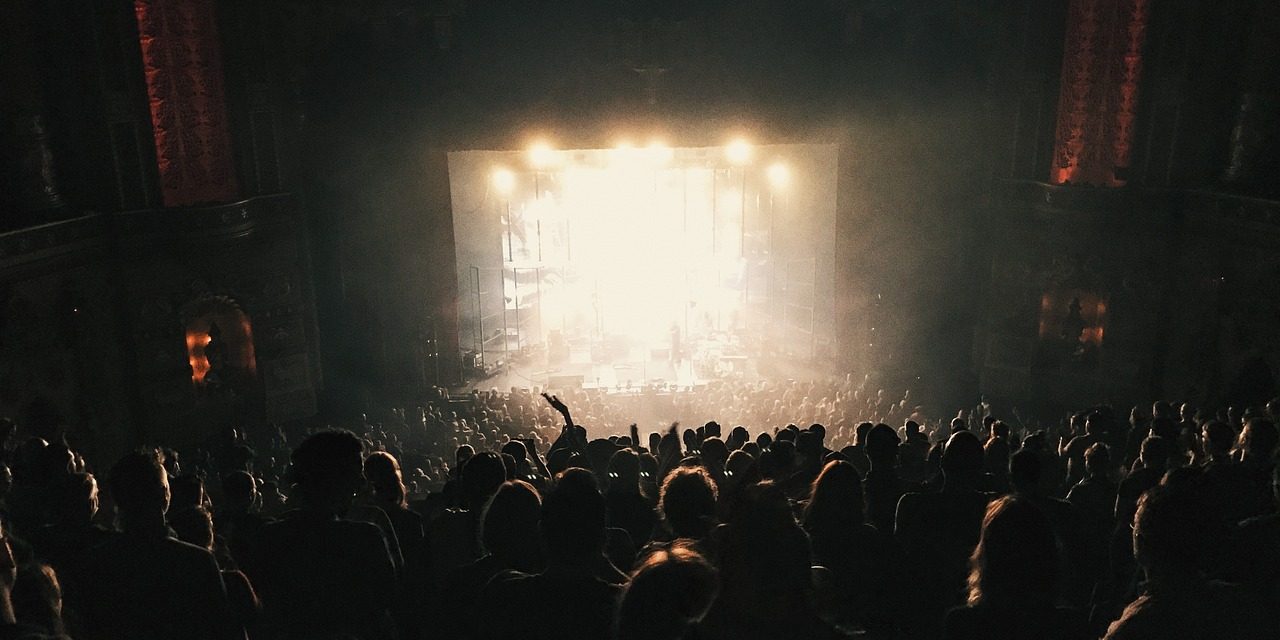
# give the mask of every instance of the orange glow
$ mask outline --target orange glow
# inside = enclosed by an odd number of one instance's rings
[[[205,377],[211,367],[203,351],[211,339],[207,333],[188,331],[186,338],[187,347],[192,374],[192,379],[195,384],[203,384]]]
[[[1082,343],[1089,343],[1099,347],[1103,338],[1106,321],[1107,307],[1105,301],[1095,293],[1083,290],[1055,290],[1044,293],[1041,298],[1038,328],[1039,338],[1044,339],[1060,338],[1079,329],[1078,340]],[[1075,318],[1071,318],[1071,309],[1073,302],[1079,305],[1078,314]]]
[[[256,374],[256,361],[251,324],[248,318],[241,311],[233,309],[217,311],[196,319],[188,325],[185,337],[189,364],[191,368],[193,385],[203,386],[212,367],[206,354],[206,349],[212,340],[209,332],[212,324],[216,323],[222,331],[220,339],[225,348],[225,357],[224,370],[236,370],[250,374]]]

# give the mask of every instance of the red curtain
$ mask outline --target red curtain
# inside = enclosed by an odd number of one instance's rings
[[[169,207],[232,201],[238,195],[224,91],[224,82],[214,0],[135,0],[134,5],[138,27],[164,205]]]
[[[1142,67],[1142,54],[1150,8],[1150,0],[1071,0],[1068,13],[1051,182],[1105,186],[1123,186],[1130,163]]]

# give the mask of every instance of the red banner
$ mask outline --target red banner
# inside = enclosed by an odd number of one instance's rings
[[[1068,13],[1054,154],[1049,181],[1056,184],[1084,184],[1098,186],[1124,186],[1130,162],[1142,67],[1142,54],[1151,0],[1071,0]]]
[[[214,0],[135,0],[134,5],[138,27],[164,205],[169,207],[232,201],[238,193],[224,91],[224,82]]]

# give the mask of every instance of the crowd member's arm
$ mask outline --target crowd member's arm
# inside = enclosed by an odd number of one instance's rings
[[[585,453],[585,444],[579,439],[568,407],[556,396],[545,393],[541,394],[550,406],[563,416],[564,424],[560,434],[550,447],[549,452],[564,448],[568,448],[576,452]]]
[[[542,457],[537,450],[537,441],[533,438],[523,438],[522,441],[525,445],[527,454],[534,464],[539,474],[546,478],[551,478],[551,475]]]
[[[647,449],[641,445],[639,437],[638,425],[635,422],[629,425],[629,431],[631,439],[631,449],[637,453],[644,453]]]

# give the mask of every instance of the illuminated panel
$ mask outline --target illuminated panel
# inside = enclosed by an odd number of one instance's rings
[[[755,145],[740,137],[712,147],[673,147],[660,138],[619,136],[614,147],[599,149],[558,149],[542,138],[519,150],[450,152],[450,171],[463,331],[465,351],[485,351],[486,367],[539,344],[572,344],[578,359],[589,344],[592,362],[628,357],[632,363],[647,351],[663,352],[678,332],[685,347],[786,334],[797,349],[808,350],[816,343],[812,334],[830,331],[830,322],[811,322],[811,318],[831,316],[832,222],[834,218],[835,149],[826,145]],[[615,344],[625,344],[630,351],[620,356]],[[809,318],[797,324],[786,319]]]
[[[135,0],[134,4],[164,205],[169,207],[232,201],[238,196],[224,92],[224,82],[214,0]]]

